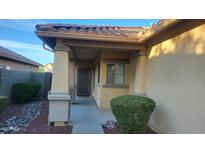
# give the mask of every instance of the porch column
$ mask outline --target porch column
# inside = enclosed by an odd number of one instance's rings
[[[135,94],[140,95],[146,95],[146,90],[147,74],[147,56],[145,51],[144,49],[142,50],[138,53],[137,53],[136,57],[137,59],[137,63],[135,75],[134,92]]]
[[[69,115],[70,100],[69,89],[69,47],[62,45],[64,44],[60,41],[58,39],[55,47],[54,50],[54,58],[53,73],[51,89],[50,93],[48,94],[49,106],[49,115],[48,119],[50,125],[65,125],[68,123]]]

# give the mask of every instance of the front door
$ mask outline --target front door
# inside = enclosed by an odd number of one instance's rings
[[[90,94],[90,86],[91,76],[90,69],[88,68],[78,68],[78,73],[77,88],[78,86],[77,95],[80,96],[89,96]]]

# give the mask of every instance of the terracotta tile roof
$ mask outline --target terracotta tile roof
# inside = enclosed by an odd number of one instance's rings
[[[69,34],[69,33],[88,34],[102,35],[105,36],[122,37],[126,38],[129,37],[133,37],[137,38],[137,34],[141,31],[145,29],[146,28],[140,27],[129,27],[113,26],[109,26],[91,25],[85,25],[67,24],[39,24],[35,26],[37,31],[56,32],[65,32]]]
[[[54,49],[57,36],[58,38],[60,37],[68,39],[78,40],[101,41],[123,42],[124,43],[143,43],[147,40],[166,29],[168,27],[176,23],[181,20],[175,19],[161,19],[163,20],[159,20],[157,24],[153,24],[148,27],[129,27],[117,26],[95,25],[88,25],[66,24],[40,24],[36,25],[36,32],[35,32],[38,37],[51,48]]]
[[[1,46],[0,47],[0,57],[1,57],[13,60],[24,63],[29,64],[35,66],[40,66],[42,65],[29,59],[21,55],[7,49]]]

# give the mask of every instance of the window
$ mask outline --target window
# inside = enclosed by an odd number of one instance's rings
[[[125,64],[107,64],[107,84],[123,85],[124,84],[125,76]]]

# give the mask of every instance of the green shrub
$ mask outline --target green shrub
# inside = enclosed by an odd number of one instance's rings
[[[29,83],[19,83],[13,84],[11,91],[11,96],[12,100],[16,103],[25,103],[36,97],[37,95],[38,94],[41,87],[41,85],[37,83],[33,83],[27,82]]]
[[[7,97],[3,96],[0,96],[0,114],[2,112],[6,104]]]
[[[111,108],[114,115],[117,121],[118,125],[118,126],[123,133],[143,133],[146,131],[150,116],[153,111],[155,107],[155,102],[149,98],[147,97],[138,96],[130,95],[123,95],[125,96],[120,96],[112,99],[110,105],[111,103]]]

